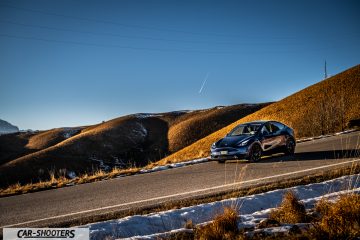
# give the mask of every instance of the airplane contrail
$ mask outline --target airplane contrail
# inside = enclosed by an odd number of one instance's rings
[[[200,95],[206,83],[209,76],[209,72],[208,72],[205,77],[201,87],[199,91],[199,93]]]

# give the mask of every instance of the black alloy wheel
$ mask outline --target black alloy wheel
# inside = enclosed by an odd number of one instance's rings
[[[262,155],[262,150],[260,145],[259,144],[255,144],[251,147],[251,151],[250,149],[248,160],[252,162],[256,162],[260,160]]]
[[[293,139],[289,138],[286,142],[285,150],[285,154],[288,155],[293,155],[295,152],[295,143]]]

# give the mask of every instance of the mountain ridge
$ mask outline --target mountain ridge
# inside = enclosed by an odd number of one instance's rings
[[[8,134],[12,133],[19,132],[19,128],[4,120],[0,119],[0,135],[4,134]]]

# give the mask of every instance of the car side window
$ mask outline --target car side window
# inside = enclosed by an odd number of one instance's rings
[[[280,123],[274,122],[272,122],[271,125],[271,132],[276,134],[279,133],[280,133],[280,132],[284,127],[284,125]]]
[[[261,132],[264,136],[265,133],[265,135],[270,133],[271,132],[270,125],[267,123],[262,127]]]

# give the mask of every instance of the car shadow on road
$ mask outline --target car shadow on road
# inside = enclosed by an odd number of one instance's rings
[[[360,149],[349,149],[345,150],[340,150],[324,151],[320,151],[304,152],[296,153],[292,156],[270,156],[260,160],[259,163],[263,162],[264,163],[272,162],[287,161],[297,161],[318,160],[333,160],[344,159],[360,157]]]
[[[359,158],[360,156],[360,149],[348,149],[346,150],[321,151],[304,152],[296,153],[291,156],[286,156],[282,154],[279,154],[267,156],[263,157],[260,161],[256,162],[256,164],[261,163],[282,162],[283,161],[297,161],[320,160],[336,160],[340,159]],[[235,163],[239,162],[239,161],[235,160],[233,161],[228,161],[225,163]],[[241,162],[248,163],[247,161],[240,161]]]

